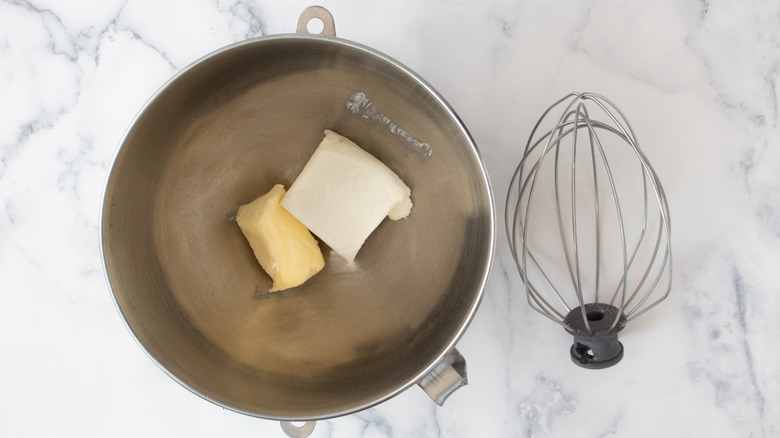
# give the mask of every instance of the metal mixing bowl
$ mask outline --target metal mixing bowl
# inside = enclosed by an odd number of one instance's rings
[[[244,41],[210,54],[176,75],[151,99],[132,124],[118,150],[105,189],[101,242],[107,276],[120,312],[142,347],[171,377],[200,396],[237,412],[271,419],[296,420],[328,418],[361,410],[391,397],[427,376],[452,350],[475,313],[486,283],[494,247],[493,203],[488,179],[474,142],[452,109],[429,85],[403,65],[367,47],[335,37],[291,34]],[[290,186],[320,141],[326,128],[347,136],[394,170],[411,189],[414,207],[408,219],[383,222],[365,244],[351,267],[323,245],[326,268],[302,286],[285,292],[267,294],[271,281],[263,272],[233,218],[238,206],[256,198],[278,183]]]

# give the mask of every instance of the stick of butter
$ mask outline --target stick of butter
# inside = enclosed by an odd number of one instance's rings
[[[364,242],[386,216],[393,220],[407,217],[412,207],[410,190],[396,174],[381,162],[348,139],[327,129],[324,138],[282,200],[280,204],[351,265]]]
[[[273,280],[271,291],[278,291],[298,286],[320,271],[324,265],[324,259],[317,242],[306,227],[281,206],[280,202],[285,196],[285,189],[281,184],[277,184],[268,193],[249,203],[239,207],[236,217],[236,221],[253,250],[255,256],[263,269]]]

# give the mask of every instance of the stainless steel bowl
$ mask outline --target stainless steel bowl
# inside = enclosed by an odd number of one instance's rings
[[[295,421],[326,418],[358,411],[391,397],[453,361],[453,349],[478,307],[489,273],[494,246],[493,202],[486,173],[474,142],[454,111],[427,83],[403,65],[367,47],[326,35],[290,34],[245,41],[214,52],[179,73],[154,96],[136,118],[119,147],[105,190],[102,226],[102,250],[108,279],[120,312],[143,348],[170,376],[200,396],[232,410],[265,418]],[[407,220],[383,222],[362,248],[353,267],[347,266],[325,246],[326,268],[300,288],[267,295],[270,280],[262,271],[233,219],[237,207],[268,191],[276,182],[290,186],[320,141],[326,128],[347,136],[393,169],[411,187],[414,207]]]

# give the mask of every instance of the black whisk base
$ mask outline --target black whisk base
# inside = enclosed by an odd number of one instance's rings
[[[623,345],[618,341],[618,332],[622,330],[626,323],[626,319],[616,307],[602,303],[589,303],[571,310],[564,319],[566,330],[574,336],[574,343],[570,350],[571,359],[576,365],[589,369],[601,369],[610,367],[620,362],[624,353]]]

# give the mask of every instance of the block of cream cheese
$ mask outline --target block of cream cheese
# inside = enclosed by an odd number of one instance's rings
[[[411,191],[396,174],[376,158],[345,137],[328,130],[324,138],[282,200],[281,205],[300,221],[313,233],[351,264],[366,239],[386,217],[396,220],[407,217],[412,209]]]
[[[273,280],[271,291],[278,291],[298,286],[320,271],[324,265],[324,259],[317,242],[305,226],[279,205],[285,194],[285,188],[280,184],[273,187],[268,193],[249,203],[239,207],[236,217],[236,221],[253,250],[255,256],[263,269]]]

